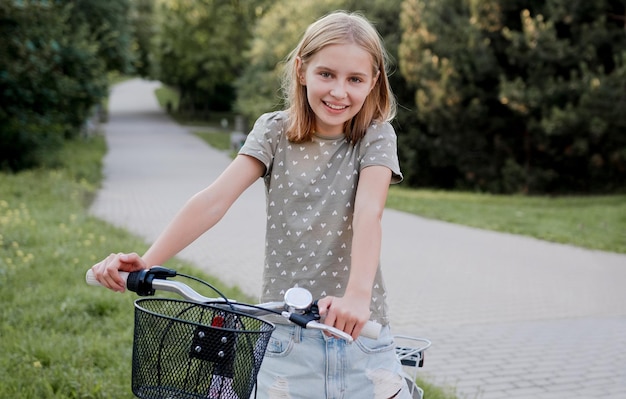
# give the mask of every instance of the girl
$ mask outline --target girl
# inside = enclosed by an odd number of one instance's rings
[[[395,116],[395,103],[386,74],[386,55],[378,33],[366,19],[359,15],[336,11],[313,23],[289,57],[283,86],[288,106],[286,110],[262,115],[256,122],[239,154],[215,182],[191,198],[145,254],[112,254],[92,268],[99,281],[113,290],[121,291],[125,288],[117,270],[131,271],[162,264],[218,222],[241,193],[260,177],[265,180],[267,201],[266,249],[261,301],[280,301],[288,288],[295,286],[307,287],[319,301],[319,309],[325,323],[351,334],[357,341],[351,345],[318,332],[289,325],[277,325],[258,376],[258,395],[266,398],[408,398],[409,394],[394,350],[385,301],[386,293],[379,264],[381,245],[381,220],[389,185],[403,179],[398,164],[395,132],[389,122]],[[365,323],[371,319],[384,325],[379,340],[357,338]]]

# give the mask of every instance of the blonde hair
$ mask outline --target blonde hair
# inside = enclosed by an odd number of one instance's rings
[[[359,14],[337,11],[323,17],[309,26],[300,42],[288,57],[283,80],[283,91],[288,109],[290,122],[287,131],[287,136],[291,142],[303,142],[311,140],[315,126],[315,115],[307,100],[306,87],[300,84],[298,66],[296,59],[300,58],[303,65],[320,50],[329,45],[338,44],[357,44],[371,55],[373,66],[373,76],[379,75],[375,84],[358,113],[350,120],[345,123],[344,130],[346,137],[350,142],[357,143],[365,134],[368,127],[375,121],[390,121],[395,116],[396,104],[386,73],[388,60],[388,56],[383,46],[381,37],[369,21]]]

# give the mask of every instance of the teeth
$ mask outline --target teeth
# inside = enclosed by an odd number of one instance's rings
[[[326,105],[331,108],[337,110],[339,110],[347,108],[347,106],[338,106],[325,102]]]

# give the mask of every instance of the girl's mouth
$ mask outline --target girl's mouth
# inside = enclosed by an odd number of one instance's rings
[[[346,105],[338,105],[332,104],[328,102],[323,101],[324,104],[331,109],[339,111],[348,108],[348,106]]]

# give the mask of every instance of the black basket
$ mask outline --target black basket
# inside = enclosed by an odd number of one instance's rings
[[[137,397],[148,399],[176,399],[191,398],[220,399],[249,399],[270,337],[274,329],[273,325],[260,319],[234,311],[224,304],[201,304],[180,300],[160,298],[135,300],[135,321],[133,351],[132,390]]]

